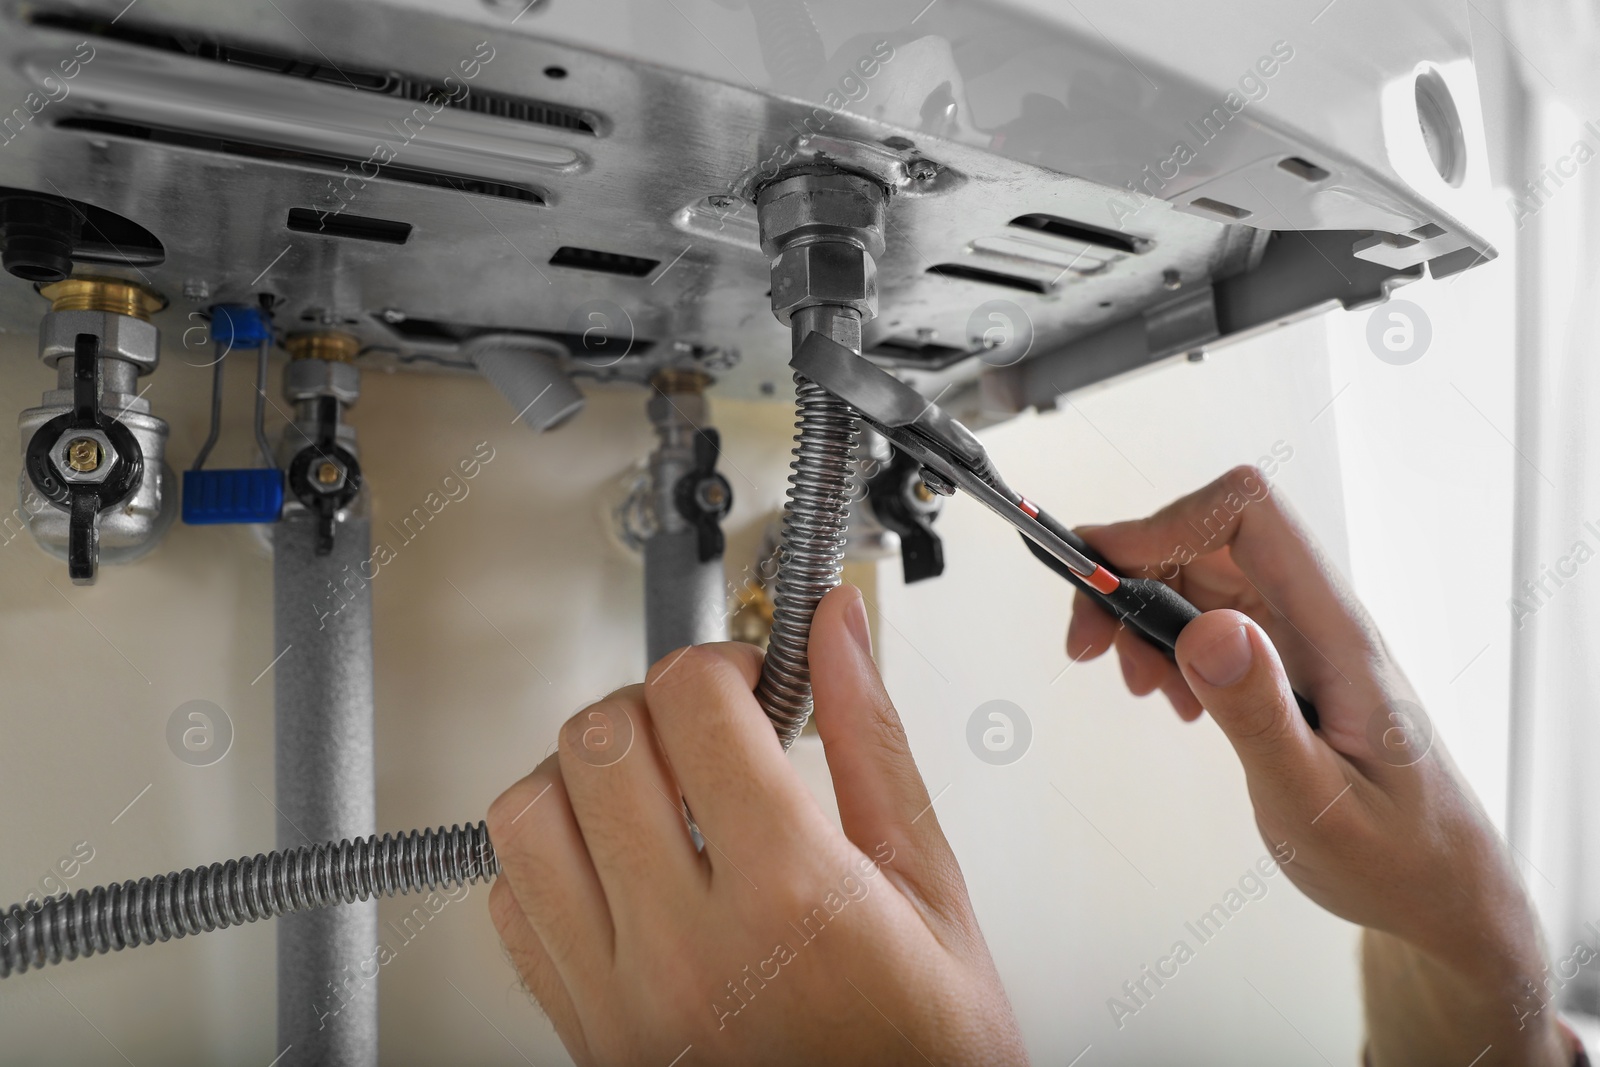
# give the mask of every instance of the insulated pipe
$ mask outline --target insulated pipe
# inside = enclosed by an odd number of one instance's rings
[[[285,396],[295,406],[295,421],[282,438],[290,488],[301,506],[290,506],[274,528],[275,669],[275,734],[277,841],[280,849],[369,836],[376,830],[373,719],[372,603],[367,569],[371,556],[371,531],[359,475],[354,430],[343,421],[343,412],[359,398],[360,374],[353,362],[360,341],[348,335],[325,332],[286,337],[292,359],[284,374]],[[282,1066],[332,1064],[374,1067],[379,1063],[377,966],[378,916],[376,899],[336,908],[285,915],[278,924],[278,1047]]]
[[[702,563],[698,530],[679,510],[675,497],[680,481],[695,471],[695,438],[708,422],[703,375],[666,373],[657,376],[647,409],[660,441],[650,458],[650,495],[657,524],[655,532],[643,543],[647,656],[650,665],[679,647],[728,640],[727,587],[721,554]]]
[[[372,608],[369,584],[355,576],[371,556],[369,519],[351,517],[340,523],[331,554],[316,555],[318,517],[310,511],[293,511],[274,530],[275,648],[283,655],[275,669],[277,843],[280,849],[371,835],[376,828],[373,722]],[[377,980],[378,910],[376,900],[283,916],[278,921],[278,1050],[287,1049],[279,1066],[322,1064],[376,1065],[378,1061]]]

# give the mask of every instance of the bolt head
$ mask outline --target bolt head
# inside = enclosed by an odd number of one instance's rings
[[[108,437],[98,429],[68,429],[58,438],[50,454],[52,463],[58,475],[68,484],[99,484],[109,479],[119,455]]]
[[[931,160],[923,159],[917,159],[908,164],[908,174],[911,179],[920,182],[928,182],[934,180],[940,172],[940,167]]]
[[[69,442],[67,449],[67,463],[70,468],[80,473],[90,473],[98,468],[102,458],[99,444],[94,439],[81,437]]]
[[[341,483],[344,477],[344,473],[340,465],[330,460],[324,460],[315,467],[315,480],[322,486],[332,488]]]

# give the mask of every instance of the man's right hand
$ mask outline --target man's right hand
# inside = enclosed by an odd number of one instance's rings
[[[1372,621],[1319,549],[1254,468],[1242,467],[1145,519],[1077,531],[1124,573],[1162,578],[1202,610],[1177,641],[1175,665],[1079,593],[1067,637],[1068,656],[1086,660],[1116,647],[1126,683],[1139,696],[1161,689],[1186,721],[1208,712],[1236,748],[1263,839],[1279,855],[1293,855],[1282,869],[1311,899],[1334,914],[1366,927],[1363,962],[1372,1067],[1475,1064],[1570,1065],[1574,1055],[1543,1002],[1548,996],[1534,912],[1502,842],[1437,737]],[[1321,729],[1312,732],[1297,708],[1289,679],[1320,711]]]

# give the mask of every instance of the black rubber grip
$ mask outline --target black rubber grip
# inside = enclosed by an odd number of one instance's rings
[[[1043,548],[1024,535],[1022,540],[1034,556],[1097,603],[1109,613],[1173,659],[1177,640],[1183,629],[1202,612],[1183,596],[1158,579],[1119,577],[1119,587],[1112,593],[1102,593]],[[1075,533],[1042,511],[1036,516],[1041,525],[1092,561],[1115,574],[1116,570],[1102,555]],[[1306,722],[1315,730],[1320,726],[1320,715],[1312,703],[1296,692],[1295,699]]]

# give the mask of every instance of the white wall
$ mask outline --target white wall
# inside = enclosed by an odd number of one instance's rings
[[[1333,1062],[1353,1062],[1358,1032],[1352,929],[1319,913],[1279,876],[1204,946],[1184,926],[1219,901],[1264,854],[1231,749],[1209,721],[1185,726],[1159,696],[1138,700],[1127,695],[1114,657],[1069,667],[1062,648],[1071,589],[1046,571],[978,505],[958,499],[941,521],[949,569],[939,582],[883,591],[882,656],[932,790],[945,789],[936,809],[963,861],[979,913],[1038,1062],[1065,1063],[1092,1044],[1084,1063],[1278,1064],[1314,1060],[1296,1029]],[[1313,419],[1331,396],[1323,323],[1313,320],[1257,342],[1220,351],[1201,365],[1180,362],[1081,397],[1057,413],[1010,423],[986,435],[997,462],[1013,485],[1068,522],[1101,522],[1143,515],[1241,462],[1254,462],[1280,442],[1294,451],[1276,480],[1338,557],[1344,555],[1339,446],[1332,418]],[[964,729],[974,709],[992,699],[1010,700],[1027,713],[1034,731],[1031,751],[1013,766],[989,767],[969,752]],[[1107,1002],[1181,938],[1197,952],[1136,1016],[1115,1025]]]
[[[878,650],[925,772],[1037,1060],[1064,1063],[1092,1044],[1086,1064],[1312,1062],[1353,1062],[1359,1036],[1352,929],[1314,909],[1279,876],[1119,1031],[1105,1003],[1263,856],[1232,752],[1209,722],[1182,725],[1160,700],[1127,697],[1112,659],[1062,670],[1069,592],[977,505],[957,499],[941,521],[949,568],[943,579],[904,589],[892,562],[879,570]],[[1452,676],[1494,633],[1507,576],[1509,447],[1449,388],[1452,382],[1509,434],[1509,265],[1499,263],[1448,286],[1408,291],[1434,318],[1435,350],[1408,369],[1379,364],[1364,345],[1364,313],[1315,321],[1078,397],[1059,413],[1019,419],[986,435],[1007,477],[1070,522],[1139,515],[1282,442],[1295,450],[1276,481],[1353,575],[1494,814],[1503,794],[1503,639],[1452,683]],[[642,671],[639,572],[606,542],[598,515],[604,485],[649,448],[640,395],[595,394],[585,415],[555,437],[535,440],[479,381],[375,373],[356,412],[378,520],[408,511],[482,439],[497,450],[465,501],[452,505],[375,581],[380,825],[395,829],[477,818],[500,788],[540,760],[567,714]],[[19,900],[80,840],[95,851],[71,889],[256,851],[273,844],[270,674],[251,684],[272,658],[269,564],[245,530],[178,528],[154,556],[81,591],[24,539],[0,547],[0,675],[6,682],[0,792],[12,815],[0,824],[0,898]],[[272,930],[269,923],[32,974],[0,985],[1,1061],[37,1063],[266,1063],[273,1058]],[[445,910],[381,972],[386,1063],[561,1063],[565,1055],[501,957],[479,890]],[[719,401],[714,410],[737,469],[732,560],[742,562],[783,485],[790,420],[782,409]],[[173,708],[191,698],[216,701],[235,723],[234,749],[214,767],[190,768],[169,753],[162,731]],[[1008,768],[983,765],[965,746],[966,719],[981,702],[1000,698],[1024,708],[1035,731],[1028,756]],[[208,375],[169,354],[149,396],[174,422],[173,457],[183,466],[199,443]],[[0,338],[0,384],[19,407],[49,383],[26,335]],[[245,385],[234,372],[229,436],[216,461],[244,462]],[[823,789],[819,746],[806,738],[794,757]],[[0,454],[18,456],[15,429],[0,422]]]

